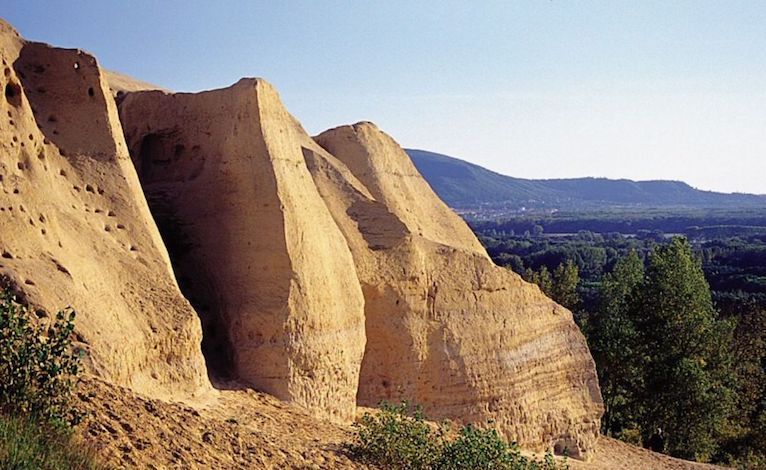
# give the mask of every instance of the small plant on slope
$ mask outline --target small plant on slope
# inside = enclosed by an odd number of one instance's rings
[[[32,323],[28,309],[16,303],[10,290],[0,291],[0,469],[27,470],[88,470],[102,468],[96,461],[94,451],[75,438],[71,427],[79,421],[82,414],[71,405],[70,397],[79,368],[80,358],[71,345],[75,314],[70,310],[60,311],[50,325]]]
[[[411,411],[406,403],[395,405],[383,403],[380,412],[374,415],[367,412],[355,426],[356,430],[353,443],[348,446],[352,456],[361,461],[392,469],[465,470],[555,470],[567,468],[566,464],[558,464],[550,453],[542,460],[524,457],[516,445],[508,445],[494,429],[483,429],[470,425],[462,427],[455,438],[449,439],[444,425],[438,428],[426,423],[419,407]]]
[[[365,413],[359,422],[354,425],[356,429],[355,442],[349,446],[352,454],[363,461],[380,465],[389,468],[414,469],[427,469],[432,467],[439,454],[439,431],[434,431],[424,420],[421,410],[417,408],[411,411],[406,403],[395,405],[383,403],[379,414]]]
[[[48,326],[41,324],[36,325],[31,322],[28,310],[15,302],[9,290],[0,293],[0,389],[0,410],[5,414],[23,414],[56,425],[69,426],[79,421],[79,414],[69,403],[74,378],[79,372],[80,356],[72,349],[71,338],[74,328],[75,311],[69,310],[57,312],[54,322]]]

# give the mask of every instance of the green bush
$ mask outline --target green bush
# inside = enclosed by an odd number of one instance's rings
[[[42,318],[33,321],[30,310],[16,302],[8,289],[0,292],[0,470],[44,470],[95,469],[100,468],[91,449],[76,439],[72,427],[81,419],[81,413],[71,405],[72,388],[79,370],[80,356],[73,348],[71,340],[74,329],[75,313],[69,309],[57,313],[52,321]]]
[[[93,470],[103,468],[96,464],[95,453],[90,448],[74,441],[70,431],[65,430],[58,426],[51,426],[26,417],[10,417],[0,415],[0,470]]]
[[[80,356],[72,349],[71,338],[74,328],[75,311],[69,310],[58,312],[53,322],[48,325],[43,321],[34,324],[27,308],[15,302],[9,289],[0,294],[0,390],[0,413],[7,415],[25,415],[53,425],[67,427],[76,423],[81,415],[71,406],[70,399],[73,381],[79,370]]]
[[[412,409],[405,403],[394,405],[383,403],[378,414],[366,413],[355,426],[356,430],[354,441],[347,446],[352,456],[360,461],[391,469],[434,470],[556,470],[569,467],[565,464],[557,464],[549,452],[542,461],[522,456],[518,447],[514,444],[509,446],[493,429],[482,429],[469,425],[462,427],[456,438],[450,439],[445,426],[434,427],[426,422],[419,408]]]
[[[425,421],[420,409],[410,411],[406,403],[398,405],[391,405],[383,403],[381,413],[374,415],[366,412],[359,422],[354,425],[356,429],[355,441],[350,447],[351,452],[362,460],[390,468],[413,469],[424,469],[431,468],[438,456],[441,437],[441,431],[435,431]]]

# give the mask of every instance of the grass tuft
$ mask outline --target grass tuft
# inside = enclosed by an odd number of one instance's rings
[[[5,470],[99,470],[105,468],[97,464],[95,451],[77,440],[72,431],[56,426],[47,425],[27,417],[13,417],[0,415],[0,469]]]

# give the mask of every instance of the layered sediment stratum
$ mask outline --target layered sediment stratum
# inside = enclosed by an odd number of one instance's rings
[[[597,438],[602,405],[593,360],[571,314],[511,271],[495,266],[467,225],[439,200],[395,141],[369,122],[335,128],[312,139],[285,109],[273,87],[261,79],[244,79],[229,88],[199,93],[171,93],[113,74],[113,85],[89,54],[23,41],[6,23],[0,23],[0,51],[3,63],[0,133],[0,270],[26,302],[48,313],[70,303],[78,312],[77,343],[87,351],[89,370],[110,382],[158,399],[186,397],[210,390],[205,365],[217,384],[256,388],[302,406],[316,416],[346,423],[353,418],[357,403],[371,407],[383,400],[408,400],[422,405],[429,417],[493,426],[525,447],[566,449],[569,455],[585,457]]]
[[[328,152],[306,152],[307,162],[318,187],[350,245],[365,296],[365,311],[368,342],[362,367],[358,397],[360,404],[373,406],[382,400],[410,400],[422,405],[428,416],[477,423],[492,422],[505,436],[533,449],[554,446],[580,456],[592,446],[598,434],[601,400],[592,358],[571,314],[514,273],[494,265],[464,222],[437,198],[393,139],[368,122],[329,130],[314,139]]]

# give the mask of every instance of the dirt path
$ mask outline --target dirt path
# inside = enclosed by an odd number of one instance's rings
[[[718,469],[723,467],[691,462],[674,458],[645,449],[633,446],[611,438],[601,437],[594,452],[592,462],[584,463],[570,459],[569,463],[572,470],[647,470],[654,469],[691,470]]]

